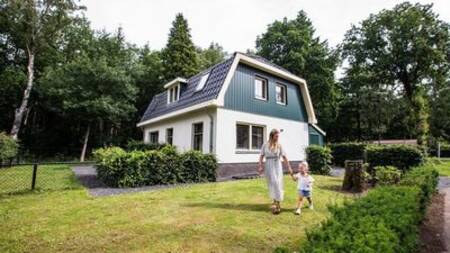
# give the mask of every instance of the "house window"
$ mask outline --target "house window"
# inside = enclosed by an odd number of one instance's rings
[[[286,85],[281,84],[277,84],[276,87],[276,102],[279,104],[286,105],[287,103],[287,90]]]
[[[259,149],[262,147],[264,140],[264,127],[258,126],[253,126],[251,127],[252,131],[252,149]]]
[[[198,85],[197,84],[196,91],[199,91],[203,89],[207,81],[209,76],[209,72],[205,74],[201,77],[201,78]]]
[[[197,123],[193,124],[193,149],[195,150],[202,151],[203,143],[203,123],[201,122],[202,123]]]
[[[254,90],[255,88],[255,98],[263,100],[267,100],[268,88],[268,83],[266,79],[258,77],[255,77]]]
[[[242,124],[240,123],[236,125],[236,148],[239,149],[245,149],[247,150],[251,148],[253,150],[257,150],[261,148],[264,142],[264,131],[265,127],[264,126],[256,125]]]
[[[157,144],[159,140],[159,132],[157,131],[153,131],[155,132],[150,132],[149,140],[151,144]]]
[[[237,149],[249,149],[249,130],[250,126],[249,125],[245,125],[237,124],[236,129],[236,145]]]
[[[167,128],[166,131],[166,143],[172,145],[173,145],[173,128]]]
[[[180,91],[179,89],[179,85],[176,85],[176,86],[169,88],[168,93],[168,102],[169,104],[175,102],[179,99],[179,95]]]

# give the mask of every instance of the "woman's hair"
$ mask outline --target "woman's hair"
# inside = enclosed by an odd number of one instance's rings
[[[278,141],[274,139],[275,134],[279,133],[279,130],[275,129],[272,129],[270,133],[269,138],[268,145],[269,143],[269,148],[273,153],[276,149],[277,151],[279,147],[279,145]]]

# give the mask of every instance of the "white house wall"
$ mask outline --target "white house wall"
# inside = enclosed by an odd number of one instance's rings
[[[173,128],[173,145],[175,145],[179,151],[186,151],[192,149],[193,124],[203,122],[203,142],[202,149],[204,153],[209,153],[210,147],[210,118],[205,110],[197,112],[184,114],[164,121],[160,121],[147,125],[143,128],[144,140],[145,143],[149,143],[149,138],[150,132],[159,131],[159,143],[166,143],[166,128]],[[213,117],[214,122],[216,117],[214,110],[210,110],[209,114]]]
[[[274,128],[283,130],[280,136],[280,142],[290,160],[295,161],[305,160],[305,149],[309,144],[308,123],[297,121],[278,118],[230,110],[222,108],[217,108],[217,141],[216,154],[220,163],[242,163],[257,162],[259,154],[257,151],[243,152],[236,149],[236,125],[238,122],[264,126],[265,142],[267,141],[270,131]]]

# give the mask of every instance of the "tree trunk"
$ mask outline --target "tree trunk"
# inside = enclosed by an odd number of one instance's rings
[[[23,118],[25,113],[27,109],[29,98],[33,86],[34,74],[34,61],[35,55],[34,51],[29,51],[28,54],[29,56],[27,70],[27,86],[24,92],[22,100],[20,107],[16,109],[15,114],[15,116],[12,128],[10,134],[13,139],[17,140],[18,136],[22,123]]]
[[[90,124],[89,124],[86,130],[86,131],[83,144],[82,150],[80,158],[80,162],[84,162],[86,153],[87,147],[88,142],[90,133]]]

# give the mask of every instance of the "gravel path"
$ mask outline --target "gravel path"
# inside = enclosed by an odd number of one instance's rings
[[[448,251],[446,252],[450,252],[450,177],[440,177],[438,188],[441,193],[445,194],[445,199],[444,218],[445,222],[444,227],[444,234],[446,245]]]
[[[113,188],[107,186],[97,179],[97,174],[96,170],[94,166],[88,165],[90,166],[75,166],[71,168],[82,185],[86,187],[91,195],[96,197],[116,195],[120,194],[141,192],[148,191],[152,191],[170,188],[179,187],[187,187],[193,184],[181,184],[167,185],[147,186],[131,188]]]

